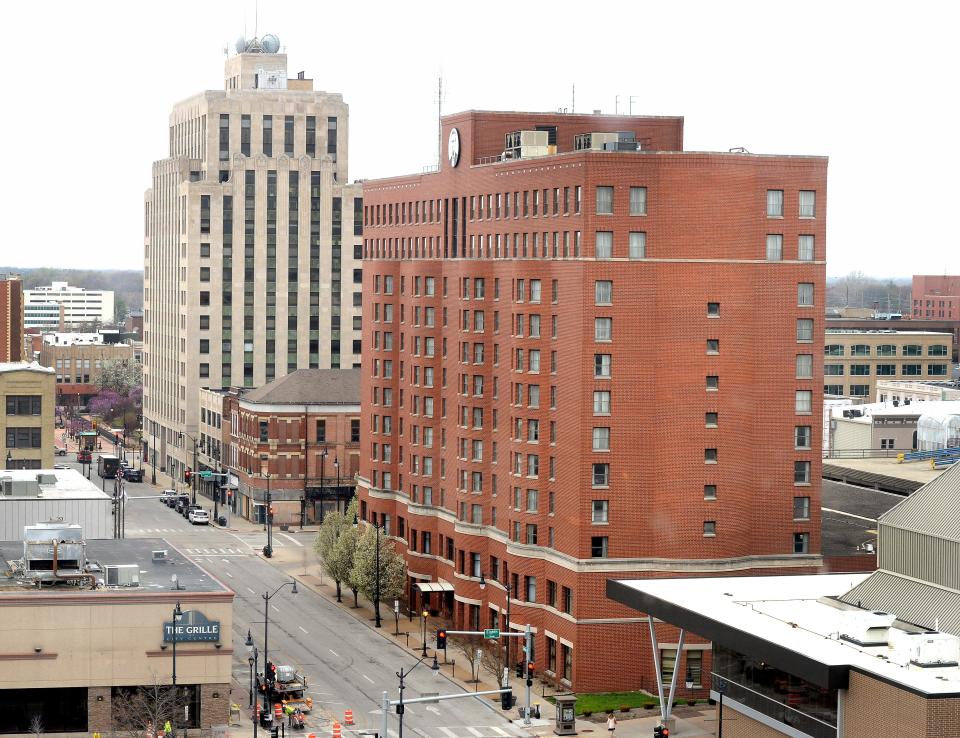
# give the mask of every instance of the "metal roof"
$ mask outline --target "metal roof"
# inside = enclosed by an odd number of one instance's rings
[[[895,614],[898,619],[932,630],[938,630],[960,636],[960,592],[884,570],[878,570],[839,598],[842,602],[870,610],[881,610]]]
[[[960,541],[960,462],[919,489],[879,518],[879,524],[908,530],[954,541]]]
[[[241,403],[273,404],[331,404],[360,405],[360,371],[356,369],[300,369],[277,379],[257,389],[248,392],[240,397]]]

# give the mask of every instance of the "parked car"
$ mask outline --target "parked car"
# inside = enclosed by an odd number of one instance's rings
[[[197,524],[208,525],[210,520],[209,514],[204,508],[195,507],[190,510],[188,519],[192,524],[197,525]]]
[[[131,467],[123,467],[123,476],[126,481],[143,483],[144,474],[142,469]]]
[[[184,508],[182,513],[184,518],[189,519],[190,514],[193,510],[200,509],[200,505],[191,504],[187,504]]]
[[[53,468],[55,469],[53,470],[66,470],[71,468],[69,465],[65,464],[55,464]]]
[[[186,518],[187,510],[190,504],[190,499],[188,495],[183,494],[177,496],[174,506],[177,512],[183,514]]]
[[[55,446],[55,455],[58,456],[64,456],[68,453],[67,452],[66,448],[64,447]]]
[[[77,452],[77,462],[83,464],[92,464],[92,452],[89,450],[81,450]]]
[[[175,490],[165,489],[158,498],[160,502],[164,504],[169,506],[169,502],[175,497]]]

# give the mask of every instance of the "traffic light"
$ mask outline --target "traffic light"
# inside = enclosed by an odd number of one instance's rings
[[[523,678],[523,666],[522,662],[518,662],[515,666],[515,672],[517,678]]]
[[[526,685],[529,687],[533,685],[533,681],[535,670],[535,666],[534,662],[528,662],[527,666]]]
[[[447,646],[447,634],[445,629],[440,629],[437,631],[436,642],[436,648],[445,650]]]
[[[192,470],[188,467],[184,472],[184,482],[188,484],[190,483],[192,475]]]
[[[654,738],[668,738],[669,734],[669,728],[659,725],[654,728]]]
[[[501,693],[501,706],[502,710],[508,710],[512,709],[513,703],[512,694],[512,690],[508,690]]]
[[[267,683],[274,684],[276,677],[276,669],[275,665],[271,662],[267,662],[265,666],[265,679]]]

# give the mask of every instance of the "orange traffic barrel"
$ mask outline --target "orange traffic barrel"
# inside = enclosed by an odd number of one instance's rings
[[[332,729],[332,734],[333,738],[342,738],[342,727],[340,723],[334,721]]]
[[[281,718],[283,713],[282,712],[282,707],[281,703],[274,703],[274,714],[277,719]]]
[[[352,710],[346,708],[344,716],[344,725],[354,725],[353,714]]]

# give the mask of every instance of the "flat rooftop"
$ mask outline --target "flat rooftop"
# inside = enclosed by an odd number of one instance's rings
[[[941,638],[949,640],[955,636],[932,633],[902,621],[893,621],[888,642],[878,646],[858,644],[840,636],[852,636],[875,616],[873,612],[844,604],[836,599],[864,580],[869,574],[829,574],[792,576],[630,580],[608,581],[607,593],[610,598],[740,652],[748,654],[823,687],[845,687],[850,667],[918,693],[942,696],[960,696],[960,667],[954,662],[935,667],[913,665],[911,647],[918,639]]]
[[[914,483],[926,484],[936,478],[942,473],[944,469],[931,469],[929,460],[921,460],[909,462],[899,463],[896,457],[857,459],[829,458],[824,460],[824,464],[841,469],[904,480]],[[858,483],[852,476],[851,481]],[[882,490],[884,485],[879,485]]]
[[[233,592],[230,589],[163,539],[157,538],[87,539],[86,544],[86,556],[88,563],[95,563],[102,571],[90,571],[99,579],[105,579],[105,566],[110,565],[125,565],[136,564],[139,568],[139,587],[98,587],[96,591],[114,594],[118,592],[132,594],[177,592],[171,579],[175,573],[180,591],[196,593]],[[38,590],[35,585],[21,583],[9,574],[10,563],[23,559],[23,541],[1,541],[0,546],[0,558],[7,573],[0,576],[0,598],[6,594],[33,592],[37,594],[61,594],[78,593],[91,594],[91,590],[68,585],[45,586]],[[166,559],[162,561],[153,561],[153,551],[166,550]]]
[[[97,485],[74,469],[37,469],[32,470],[0,470],[0,480],[11,479],[15,482],[35,483],[40,479],[46,480],[53,479],[54,483],[39,483],[33,491],[27,494],[14,490],[13,495],[0,495],[0,502],[13,502],[28,499],[62,500],[75,499],[100,499],[106,501],[111,500],[111,495],[106,493]]]

